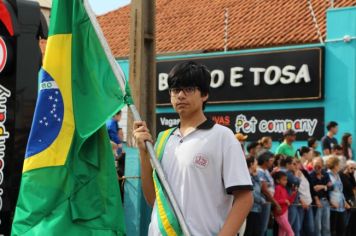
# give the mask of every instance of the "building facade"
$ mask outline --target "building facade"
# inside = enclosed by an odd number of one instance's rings
[[[237,1],[214,1],[208,4],[203,0],[177,1],[169,1],[157,0],[156,12],[157,30],[157,107],[157,132],[178,124],[178,117],[170,106],[166,80],[167,74],[174,64],[189,60],[193,60],[207,65],[212,74],[211,93],[209,102],[206,108],[206,114],[216,122],[229,127],[235,132],[242,132],[249,136],[249,141],[255,141],[264,136],[272,136],[274,151],[286,129],[293,128],[297,133],[296,147],[305,146],[307,138],[312,137],[319,139],[326,133],[325,124],[330,121],[337,121],[339,125],[339,132],[336,138],[340,141],[342,134],[348,132],[355,136],[356,132],[356,27],[350,22],[356,22],[356,1],[266,1],[258,2],[247,0]],[[129,37],[129,5],[98,18],[114,54],[127,76],[129,69],[128,53]],[[128,180],[126,195],[130,200],[125,206],[128,219],[135,219],[128,228],[128,232],[137,235],[146,227],[149,220],[149,214],[141,209],[147,209],[143,200],[137,193],[141,183],[137,180]],[[126,176],[139,176],[139,165],[136,150],[129,150],[127,162]],[[352,147],[356,151],[356,142]]]

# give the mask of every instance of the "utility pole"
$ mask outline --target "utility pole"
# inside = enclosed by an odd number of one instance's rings
[[[129,83],[131,88],[132,97],[135,99],[136,109],[130,105],[137,121],[140,116],[137,112],[141,114],[142,119],[146,121],[153,137],[156,137],[155,126],[156,84],[155,39],[155,0],[132,0],[131,5],[130,43],[130,55],[129,59],[130,65]],[[155,152],[151,143],[146,140],[146,145],[149,153],[151,162],[161,182],[162,186],[165,190],[167,197],[172,207],[180,225],[184,235],[190,236],[189,230],[179,207],[163,171],[159,161],[155,156]],[[132,137],[132,124],[133,118],[131,113],[129,113],[128,128],[128,145],[131,146],[134,144]],[[150,210],[146,211],[149,215]],[[139,197],[140,193],[135,195]]]
[[[142,119],[146,121],[153,137],[155,137],[156,125],[155,121],[156,89],[156,70],[155,37],[155,0],[131,0],[130,31],[130,52],[129,61],[130,65],[129,82],[132,94],[137,108],[142,117]],[[133,122],[132,114],[129,112],[128,121],[128,136],[127,141],[129,146],[132,146],[133,142],[132,136]]]

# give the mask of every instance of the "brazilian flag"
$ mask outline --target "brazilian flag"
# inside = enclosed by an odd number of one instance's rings
[[[128,90],[124,94],[121,90],[102,48],[81,0],[53,0],[50,24],[50,31],[42,69],[39,74],[39,89],[37,102],[24,162],[21,185],[11,235],[98,235],[103,236],[110,235],[124,235],[125,231],[123,213],[118,182],[114,165],[114,159],[105,124],[106,121],[125,105],[125,94],[130,94]]]

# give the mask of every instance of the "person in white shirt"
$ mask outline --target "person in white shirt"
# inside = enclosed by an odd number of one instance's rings
[[[313,190],[311,184],[311,179],[309,174],[309,170],[306,167],[302,162],[301,159],[295,159],[296,162],[299,168],[296,175],[300,180],[300,184],[298,190],[299,195],[299,199],[301,206],[298,210],[298,216],[300,217],[299,221],[301,225],[300,235],[313,236],[315,231],[314,215],[312,205],[313,200],[312,197],[312,192]]]
[[[236,140],[232,131],[225,127],[216,124],[205,116],[203,111],[209,95],[209,88],[211,77],[206,67],[192,62],[185,62],[174,67],[169,74],[168,79],[169,91],[172,105],[180,118],[180,123],[167,139],[164,149],[161,164],[166,177],[189,228],[191,234],[195,236],[236,235],[253,205],[252,184],[243,152],[240,144]],[[140,152],[142,187],[146,200],[153,208],[148,235],[157,236],[164,234],[160,221],[157,203],[157,199],[149,156],[144,141],[153,141],[145,122],[135,122],[133,133]]]

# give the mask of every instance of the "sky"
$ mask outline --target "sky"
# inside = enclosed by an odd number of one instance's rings
[[[126,5],[130,3],[130,0],[89,0],[94,11],[97,15],[101,15],[107,12],[114,10],[118,8]]]

